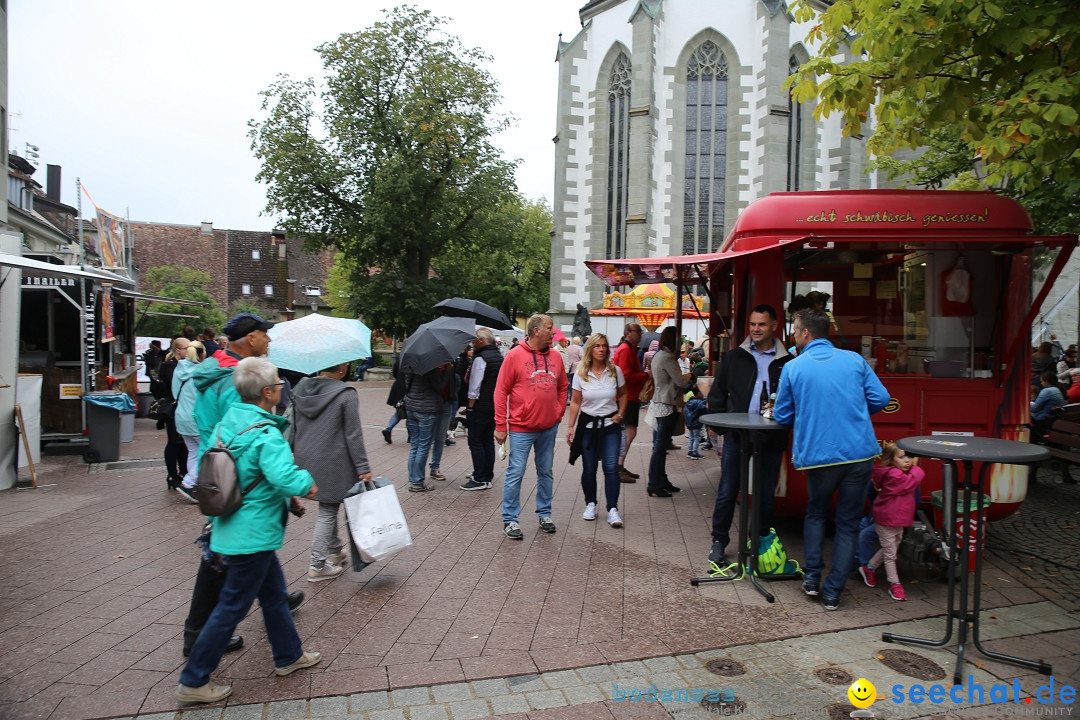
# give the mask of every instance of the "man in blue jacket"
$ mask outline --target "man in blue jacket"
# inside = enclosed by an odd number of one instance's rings
[[[808,308],[795,312],[793,333],[798,356],[783,367],[773,417],[781,425],[793,425],[792,461],[795,467],[807,473],[808,502],[804,527],[805,557],[805,578],[801,588],[809,596],[821,596],[826,610],[836,610],[853,562],[859,523],[863,512],[866,487],[871,476],[873,460],[881,452],[869,417],[889,404],[889,393],[860,354],[838,349],[827,339],[830,323],[828,314],[817,308]],[[835,529],[831,570],[822,584],[824,539],[827,516],[834,495],[836,496]]]

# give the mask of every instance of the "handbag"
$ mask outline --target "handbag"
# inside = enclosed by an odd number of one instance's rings
[[[380,478],[376,478],[371,488],[345,498],[344,503],[350,536],[364,563],[385,559],[412,544],[411,536],[393,484],[378,486]]]
[[[148,417],[155,420],[166,420],[171,419],[174,415],[177,403],[176,401],[165,398],[160,398],[154,400],[150,405],[147,414]]]
[[[398,421],[407,419],[407,412],[404,399],[402,399],[395,406],[395,410]]]
[[[678,437],[684,435],[686,431],[685,417],[683,413],[680,409],[676,408],[674,412],[676,419],[672,434],[673,437]]]
[[[654,403],[650,403],[644,419],[644,422],[650,427],[654,429],[656,428],[655,405]]]
[[[646,381],[641,390],[638,398],[639,402],[644,403],[650,402],[654,395],[655,387],[653,379],[650,376]]]

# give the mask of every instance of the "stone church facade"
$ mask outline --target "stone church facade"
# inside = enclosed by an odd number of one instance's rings
[[[862,137],[843,138],[838,116],[815,121],[811,104],[795,104],[783,87],[784,80],[814,51],[805,41],[810,26],[796,23],[780,0],[593,0],[580,9],[581,29],[570,41],[560,41],[550,306],[557,326],[570,325],[578,302],[591,309],[602,305],[604,287],[582,263],[588,259],[681,255],[716,251],[742,208],[754,200],[775,191],[880,187],[876,175],[864,172],[868,157]]]

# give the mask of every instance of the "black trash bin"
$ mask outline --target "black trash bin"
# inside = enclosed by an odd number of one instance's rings
[[[82,399],[86,402],[88,437],[88,447],[84,454],[84,461],[89,463],[114,461],[119,460],[121,436],[121,412],[134,412],[134,404],[126,393],[118,391],[97,391],[83,394]]]

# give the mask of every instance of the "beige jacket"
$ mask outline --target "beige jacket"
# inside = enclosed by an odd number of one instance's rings
[[[655,389],[653,400],[680,408],[684,405],[684,389],[686,382],[680,369],[675,355],[667,349],[661,349],[652,357],[651,370]]]

